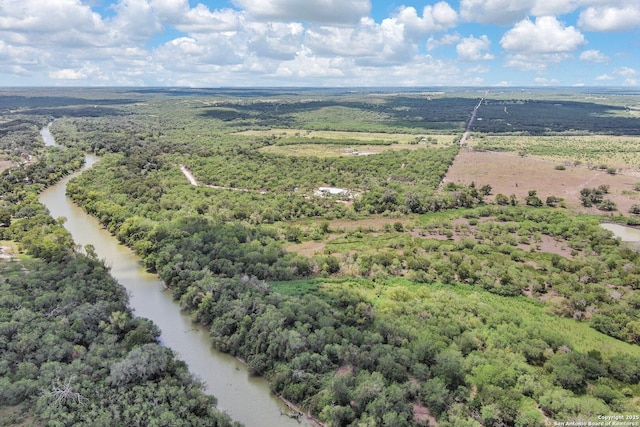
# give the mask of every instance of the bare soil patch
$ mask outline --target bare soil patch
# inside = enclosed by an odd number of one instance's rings
[[[611,192],[604,197],[612,200],[620,213],[627,215],[632,204],[640,203],[640,193],[633,191],[634,184],[639,181],[638,177],[620,174],[612,175],[604,171],[592,170],[585,167],[567,166],[565,170],[555,170],[559,162],[540,159],[528,156],[522,157],[513,154],[497,152],[479,152],[463,148],[455,159],[443,182],[452,182],[468,184],[472,182],[479,186],[487,184],[492,185],[492,194],[486,199],[491,202],[496,194],[502,193],[507,196],[514,194],[522,204],[529,191],[536,190],[539,198],[544,202],[548,196],[557,196],[565,199],[567,207],[580,212],[603,213],[596,208],[583,208],[580,199],[580,190],[584,188],[593,188],[603,185],[608,185]]]
[[[326,246],[326,243],[313,241],[309,241],[294,245],[290,245],[285,248],[288,252],[293,252],[307,257],[311,257],[320,252],[323,251]]]
[[[2,172],[2,171],[10,168],[13,166],[13,162],[9,160],[0,160],[0,172]]]
[[[0,259],[9,260],[11,260],[16,259],[17,255],[17,249],[12,245],[0,245]]]

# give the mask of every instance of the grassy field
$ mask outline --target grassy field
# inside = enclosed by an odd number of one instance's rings
[[[631,170],[638,171],[640,167],[640,137],[603,135],[567,136],[484,135],[480,134],[473,137],[468,143],[470,147],[482,150],[518,153],[522,155],[530,155],[545,159],[574,163],[578,162],[584,165],[605,169],[610,166],[625,171]]]
[[[378,154],[385,151],[406,149],[413,150],[428,147],[442,147],[451,145],[455,142],[456,134],[414,134],[392,133],[364,132],[330,131],[316,131],[300,129],[271,129],[269,130],[252,130],[239,132],[238,135],[273,138],[275,143],[260,149],[265,152],[282,155],[296,156],[331,157],[367,155]]]
[[[320,157],[330,157],[353,156],[373,155],[388,151],[409,149],[407,150],[414,150],[426,147],[424,145],[412,144],[374,145],[362,145],[350,146],[322,144],[305,144],[301,145],[271,146],[262,148],[261,151],[274,154],[289,156]]]
[[[237,133],[241,135],[264,136],[273,136],[279,138],[289,138],[293,137],[306,138],[319,138],[332,139],[337,141],[344,140],[375,141],[384,141],[401,144],[407,144],[424,139],[431,138],[436,140],[438,144],[451,144],[456,135],[448,134],[411,134],[391,133],[369,132],[324,131],[311,131],[303,129],[270,129],[268,130],[250,130]]]

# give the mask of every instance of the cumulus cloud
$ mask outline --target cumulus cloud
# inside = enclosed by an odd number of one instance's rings
[[[49,73],[49,77],[53,79],[72,80],[78,80],[85,79],[89,77],[89,73],[85,70],[65,69],[61,69],[59,70],[53,71]]]
[[[426,46],[428,51],[430,51],[443,46],[449,46],[457,43],[461,40],[461,36],[458,34],[445,34],[439,38],[436,38],[432,36],[428,38]]]
[[[190,9],[182,15],[176,15],[180,18],[173,24],[178,30],[189,34],[241,30],[246,24],[244,17],[242,13],[231,9],[224,9],[212,11],[202,4],[198,4],[195,8]]]
[[[479,39],[472,36],[463,39],[456,47],[456,49],[459,59],[463,61],[474,61],[489,60],[494,58],[494,56],[488,52],[491,43],[489,39],[486,35],[482,35]]]
[[[198,0],[0,0],[0,79],[10,85],[17,81],[23,84],[52,81],[58,84],[242,85],[267,84],[399,85],[483,84],[478,76],[491,70],[479,62],[494,59],[491,42],[498,42],[506,52],[504,67],[542,73],[549,64],[566,60],[579,48],[581,61],[595,63],[608,61],[609,50],[580,50],[586,42],[581,32],[555,18],[560,14],[582,9],[579,24],[582,31],[624,29],[637,24],[638,0],[459,0],[459,5],[449,0],[436,0],[420,7],[408,5],[397,7],[385,18],[372,18],[370,0],[229,0],[227,8]],[[492,34],[463,37],[459,32],[479,31],[476,26],[455,28],[465,22],[512,25],[502,38],[489,39]],[[618,83],[635,81],[638,77],[634,69],[619,67],[608,72]],[[436,51],[441,60],[424,54],[425,48],[429,52]],[[461,66],[460,62],[476,62]]]
[[[598,50],[586,50],[581,53],[579,59],[583,61],[595,63],[607,62],[609,59],[608,57]]]
[[[162,25],[157,15],[155,14],[153,9],[146,0],[122,0],[113,7],[117,14],[111,23],[110,28],[114,38],[121,39],[121,38],[147,40],[162,31]]]
[[[37,0],[3,0],[0,4],[0,31],[27,32],[34,34],[43,34],[67,30],[74,27],[77,31],[100,32],[104,31],[104,24],[99,14],[93,12],[90,7],[82,4],[76,0],[41,1]]]
[[[181,37],[170,41],[162,45],[154,51],[154,57],[166,69],[186,71],[208,71],[210,65],[229,65],[242,63],[243,59],[243,52],[238,50],[237,44],[230,37],[223,35],[218,35],[209,39],[202,41],[189,37]],[[181,58],[177,62],[176,58]]]
[[[610,6],[606,5],[600,6],[592,6],[581,12],[578,23],[580,27],[587,31],[621,31],[636,28],[640,26],[640,4],[634,2],[627,5],[620,5]]]
[[[289,60],[294,58],[300,47],[303,43],[305,34],[305,28],[299,23],[284,23],[275,22],[271,23],[253,23],[248,26],[252,32],[248,46],[250,50],[261,57],[282,60]]]
[[[516,54],[508,56],[504,65],[508,68],[528,72],[544,72],[547,68],[548,62],[556,62],[562,58],[550,56],[535,56]]]
[[[262,20],[297,21],[330,24],[342,24],[358,22],[361,18],[369,15],[371,8],[370,0],[307,0],[303,1],[295,0],[231,0],[234,5],[246,11],[249,15]]]
[[[607,74],[602,74],[604,75],[600,75],[595,78],[596,81],[610,81],[615,80],[615,77],[611,76]]]
[[[554,78],[549,79],[547,78],[542,77],[538,77],[534,79],[535,84],[544,86],[555,85],[559,84],[560,83],[558,79]]]
[[[487,24],[509,25],[527,16],[532,6],[531,1],[527,0],[461,0],[460,5],[460,15],[466,21]]]
[[[448,29],[456,26],[458,19],[458,13],[447,3],[442,1],[432,6],[430,5],[425,6],[422,12],[422,17],[419,17],[417,11],[414,7],[403,7],[399,10],[394,19],[399,23],[405,26],[407,33],[418,36]]]
[[[468,22],[476,22],[486,24],[507,25],[511,25],[523,19],[528,16],[553,16],[568,13],[574,11],[583,3],[593,1],[591,0],[479,0],[461,0],[460,5],[460,13],[462,18]]]
[[[155,13],[162,22],[168,24],[175,24],[181,22],[183,16],[188,13],[190,9],[188,0],[149,0],[148,3],[153,9]],[[198,8],[202,7],[204,6],[198,3]]]
[[[364,18],[358,27],[323,27],[306,31],[305,46],[310,48],[317,54],[323,56],[339,56],[356,58],[359,63],[378,63],[382,65],[409,59],[417,50],[415,45],[405,42],[404,27],[391,19],[386,19],[380,24],[375,23],[371,18]]]
[[[554,17],[550,16],[536,18],[535,23],[528,19],[519,22],[503,36],[500,42],[501,46],[506,50],[515,52],[541,54],[558,53],[564,53],[573,51],[586,43],[584,36],[576,29],[572,26],[566,27]]]
[[[634,69],[629,67],[624,66],[615,69],[614,72],[617,75],[625,77],[630,77],[634,76],[638,74],[638,71]]]

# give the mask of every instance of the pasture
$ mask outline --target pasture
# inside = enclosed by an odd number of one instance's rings
[[[542,136],[514,135],[496,135],[476,134],[468,141],[467,146],[480,150],[505,152],[535,157],[560,162],[575,163],[588,167],[605,169],[612,167],[626,174],[636,174],[640,176],[640,137],[634,136],[590,135],[564,135]]]

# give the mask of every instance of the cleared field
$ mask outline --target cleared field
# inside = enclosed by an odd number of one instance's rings
[[[404,144],[408,144],[416,141],[420,141],[424,138],[426,143],[431,144],[431,142],[426,142],[427,138],[437,141],[437,144],[451,144],[458,134],[411,134],[389,133],[367,132],[326,131],[310,131],[302,129],[273,129],[258,131],[254,130],[239,132],[238,135],[271,136],[282,138],[320,138],[337,140],[380,141]]]
[[[265,152],[289,156],[324,157],[358,156],[373,155],[378,154],[386,151],[407,149],[412,150],[422,149],[432,147],[418,144],[404,144],[382,145],[355,145],[350,147],[345,145],[315,144],[302,144],[298,145],[272,146],[263,147],[260,150]]]
[[[596,135],[580,136],[528,136],[508,135],[504,136],[474,135],[472,139],[467,142],[468,146],[484,150],[517,153],[523,155],[530,155],[545,159],[561,162],[580,163],[585,166],[606,168],[613,167],[626,174],[640,173],[640,138],[629,136]]]
[[[299,129],[273,129],[262,131],[245,131],[238,134],[277,138],[275,144],[260,149],[266,152],[282,155],[296,156],[330,157],[351,156],[372,155],[391,150],[414,150],[422,148],[449,146],[453,144],[457,135],[449,134],[423,134],[419,135],[413,134],[362,132],[330,131],[310,131]],[[308,144],[303,141],[309,140]]]
[[[523,205],[529,190],[536,190],[538,197],[545,201],[548,196],[555,196],[564,198],[568,207],[579,211],[593,213],[604,213],[594,208],[583,208],[580,199],[580,189],[585,188],[594,188],[600,185],[609,185],[609,193],[604,197],[615,202],[619,212],[627,216],[630,206],[640,202],[640,192],[633,191],[635,183],[640,181],[638,177],[620,174],[612,175],[604,171],[591,170],[586,167],[567,166],[565,170],[556,170],[558,162],[531,157],[521,157],[510,153],[494,152],[477,152],[469,149],[461,150],[445,177],[444,182],[458,182],[467,184],[474,182],[478,185],[492,185],[492,195],[488,196],[489,200],[499,193],[509,196],[513,193]]]

